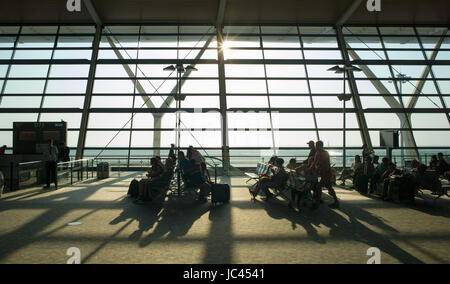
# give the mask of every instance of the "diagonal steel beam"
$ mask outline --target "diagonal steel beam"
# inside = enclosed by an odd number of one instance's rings
[[[379,80],[373,79],[369,79],[373,85],[382,96],[391,109],[402,109],[401,104],[393,97],[386,94],[390,94],[390,92]],[[408,128],[408,116],[404,113],[396,113],[400,120],[401,128]],[[376,76],[370,69],[367,65],[358,65],[359,67],[368,78],[376,78]],[[406,147],[415,147],[411,141],[415,141],[412,131],[406,131]],[[360,60],[360,58],[354,50],[348,49],[349,55],[355,60]],[[406,150],[410,152],[410,155],[416,157],[418,160],[419,155],[417,150]]]
[[[145,103],[148,108],[155,108],[155,106],[152,101],[151,101],[149,96],[146,95],[146,91],[137,79],[132,79],[132,80],[136,87],[136,89],[141,96]],[[106,37],[115,54],[118,58],[119,59],[124,59],[123,55],[122,55],[114,42],[114,39],[110,36]],[[122,66],[129,77],[130,78],[134,78],[135,76],[134,72],[131,69],[127,64],[122,64]]]
[[[346,10],[339,18],[336,23],[337,26],[342,26],[355,12],[359,7],[363,1],[364,0],[354,0]]]
[[[203,47],[196,56],[194,60],[195,61],[201,58],[206,50],[206,49],[210,44],[213,39],[212,35],[205,43]],[[182,79],[188,78],[187,77],[193,72],[191,70],[187,70],[182,76],[180,80],[180,90],[186,81]],[[169,107],[170,105],[174,100],[174,96],[168,96],[164,101],[161,107],[165,106]],[[178,87],[179,82],[177,81],[176,85],[173,88],[170,93],[171,94],[176,94],[178,91],[179,85]],[[191,64],[195,67],[197,65],[195,64]]]
[[[356,115],[359,128],[360,128],[360,132],[363,143],[366,144],[369,150],[372,150],[373,148],[369,131],[368,130],[367,123],[363,111],[362,104],[360,98],[353,71],[347,71],[348,76],[348,80],[352,96],[352,100],[355,108],[357,109]],[[345,65],[350,66],[351,64],[349,56],[349,51],[345,40],[343,35],[341,26],[336,26],[336,31],[337,35],[338,45],[341,51],[341,53],[345,63]]]
[[[423,81],[420,81],[415,91],[413,96],[409,101],[407,105],[407,108],[414,108],[417,103],[419,96],[422,91],[426,81],[422,80]],[[445,36],[447,32],[447,29],[443,34],[443,35],[436,44],[434,48],[435,49],[432,53],[428,59],[428,60],[433,61],[435,60],[440,49],[445,39]],[[422,79],[426,79],[430,73],[431,71],[431,66],[427,65],[421,76]],[[424,56],[426,56],[426,54],[424,51]]]
[[[83,0],[84,4],[90,15],[93,20],[97,26],[102,26],[103,24],[103,23],[100,17],[91,0]]]

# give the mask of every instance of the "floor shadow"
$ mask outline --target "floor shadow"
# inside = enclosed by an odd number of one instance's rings
[[[171,239],[183,236],[187,234],[195,221],[205,214],[210,210],[210,204],[207,203],[203,204],[195,200],[172,200],[169,202],[164,204],[164,206],[160,205],[161,209],[156,208],[142,211],[143,216],[136,216],[135,219],[139,221],[139,229],[130,236],[130,238],[137,240],[140,247],[145,247],[164,236],[168,239]],[[143,232],[147,231],[153,227],[155,226],[154,230],[148,235],[143,238],[141,238]]]
[[[218,205],[212,206],[211,207],[208,218],[211,223],[210,230],[206,243],[205,253],[203,257],[202,263],[209,264],[225,264],[232,263],[232,248],[233,244],[232,221],[232,211],[233,201],[232,196],[233,192],[231,189],[230,196],[231,194],[230,202]],[[231,179],[228,177],[221,177],[218,183],[221,184],[228,184],[232,187]]]
[[[383,219],[357,206],[353,206],[343,201],[339,211],[348,216],[348,219],[338,213],[338,210],[333,210],[324,204],[316,210],[307,209],[301,212],[297,212],[287,207],[286,202],[279,200],[272,200],[274,201],[265,202],[263,206],[269,216],[276,219],[288,219],[291,223],[294,230],[297,225],[303,227],[311,239],[318,243],[325,244],[327,240],[320,236],[315,227],[325,226],[330,229],[329,238],[334,238],[341,241],[350,240],[366,244],[370,247],[377,247],[384,253],[388,254],[403,263],[412,263],[410,264],[422,263],[422,261],[401,248],[394,243],[386,236],[372,230],[361,222],[367,223],[382,230],[388,234],[394,234],[399,232],[387,224]],[[325,201],[330,204],[331,199],[327,197]]]
[[[395,202],[389,201],[383,201],[379,196],[373,195],[362,195],[371,200],[378,201],[395,206],[398,206],[410,209],[416,210],[429,215],[450,218],[450,200],[446,197],[442,197],[436,200],[434,199],[438,196],[426,193],[419,196],[421,197],[416,196],[414,202],[408,201]]]
[[[74,190],[66,190],[62,189],[55,191],[50,190],[51,195],[49,195],[28,200],[26,196],[22,196],[20,200],[6,200],[0,203],[0,212],[16,209],[46,209],[45,212],[37,216],[27,223],[12,231],[5,234],[1,235],[2,241],[0,244],[0,261],[17,250],[30,245],[42,239],[56,231],[54,230],[41,234],[44,231],[56,221],[69,212],[81,208],[80,204],[98,191],[104,186],[116,183],[129,177],[124,176],[120,178],[111,178],[101,185],[97,186],[87,187]],[[38,192],[30,192],[29,198],[40,194]],[[102,205],[107,207],[111,206],[108,202],[96,205]],[[115,201],[111,201],[116,206],[122,206],[121,203],[115,203]],[[98,210],[98,208],[92,208],[92,212]],[[46,189],[43,193],[49,193]],[[64,189],[71,189],[69,187]]]

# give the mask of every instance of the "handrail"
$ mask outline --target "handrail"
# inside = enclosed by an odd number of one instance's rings
[[[22,162],[17,164],[17,166],[23,166],[27,165],[34,164],[42,163],[44,161],[40,160],[38,161]]]
[[[90,161],[94,159],[87,158],[85,159],[73,160],[65,162],[60,162],[56,164],[59,165],[63,165],[73,163],[86,161]],[[24,166],[34,164],[38,164],[44,162],[43,160],[39,160],[37,161],[21,162],[16,165],[19,166]]]
[[[87,159],[83,159],[73,160],[65,162],[61,162],[57,163],[58,166],[68,164],[80,162],[87,161],[92,161],[95,159],[85,158]]]

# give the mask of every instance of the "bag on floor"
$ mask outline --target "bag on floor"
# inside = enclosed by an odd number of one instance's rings
[[[139,182],[135,179],[133,179],[130,184],[129,187],[128,193],[127,194],[132,197],[135,198],[138,196],[139,192]]]
[[[399,201],[414,201],[415,197],[415,184],[412,182],[411,177],[404,177],[404,179],[399,188],[399,195],[398,197]]]
[[[230,188],[228,184],[211,184],[211,203],[214,205],[218,203],[228,203],[230,199]]]

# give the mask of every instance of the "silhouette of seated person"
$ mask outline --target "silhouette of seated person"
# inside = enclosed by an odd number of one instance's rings
[[[258,194],[261,189],[265,194],[267,200],[274,195],[269,191],[269,188],[277,189],[279,190],[283,189],[286,185],[287,179],[288,179],[288,175],[283,166],[284,162],[283,158],[276,158],[274,162],[275,167],[270,169],[272,175],[260,179],[251,193],[254,199]]]
[[[382,160],[381,164],[378,164],[378,165],[375,169],[374,175],[372,176],[370,184],[370,193],[381,193],[379,189],[379,185],[381,185],[383,181],[382,177],[384,173],[388,170],[389,162],[390,162],[389,158],[385,157]]]
[[[393,185],[392,181],[393,182],[394,182],[396,177],[400,177],[403,174],[401,170],[397,169],[395,164],[391,162],[390,162],[388,166],[388,170],[383,174],[381,178],[383,181],[383,187],[381,195],[382,200],[393,200],[393,196],[394,192],[392,191]]]
[[[359,167],[357,171],[355,171],[354,182],[355,180],[355,188],[360,192],[364,194],[366,194],[368,189],[368,184],[369,180],[373,177],[375,173],[375,169],[372,162],[372,158],[370,156],[366,156],[364,159],[364,163]]]
[[[441,193],[442,185],[439,179],[439,174],[435,171],[428,171],[426,165],[421,164],[416,168],[418,169],[413,170],[412,174],[414,178],[415,186],[416,184],[417,189],[426,189],[431,191],[435,194]]]
[[[437,174],[443,177],[449,181],[450,183],[450,167],[446,160],[445,159],[443,153],[438,153],[437,158],[436,166],[436,170]]]
[[[163,167],[156,157],[152,158],[151,157],[150,164],[151,162],[151,167],[146,174],[147,178],[144,178],[139,181],[139,193],[136,202],[141,202],[147,200],[151,200],[151,184],[154,183],[160,179],[164,172],[164,168]]]
[[[287,166],[286,167],[286,168],[291,170],[295,170],[300,166],[302,166],[298,163],[297,162],[295,158],[294,158],[290,159],[290,160]]]
[[[195,189],[198,188],[200,189],[199,197],[199,201],[203,202],[207,202],[207,197],[211,189],[209,184],[205,180],[201,170],[201,165],[196,164],[195,161],[189,160],[186,158],[184,152],[180,151],[178,154],[178,158],[179,170],[181,170],[185,183],[186,187]]]
[[[298,205],[301,205],[303,200],[306,198],[309,193],[306,191],[311,189],[315,191],[318,184],[318,177],[316,172],[312,170],[314,162],[314,157],[309,157],[306,163],[300,165],[295,168],[296,181],[292,182],[296,187],[298,186],[302,188],[300,191],[296,190],[291,190],[291,199],[288,205],[291,209],[296,207],[296,199],[298,199]],[[307,186],[306,183],[310,183],[310,187],[306,190]],[[304,177],[303,181],[300,180],[299,177]],[[288,178],[292,178],[291,176]]]
[[[339,179],[341,181],[341,185],[345,185],[345,181],[348,179],[351,179],[354,185],[355,181],[354,180],[355,173],[358,173],[360,170],[362,165],[360,156],[359,155],[355,155],[354,160],[354,162],[351,168],[344,168]]]

